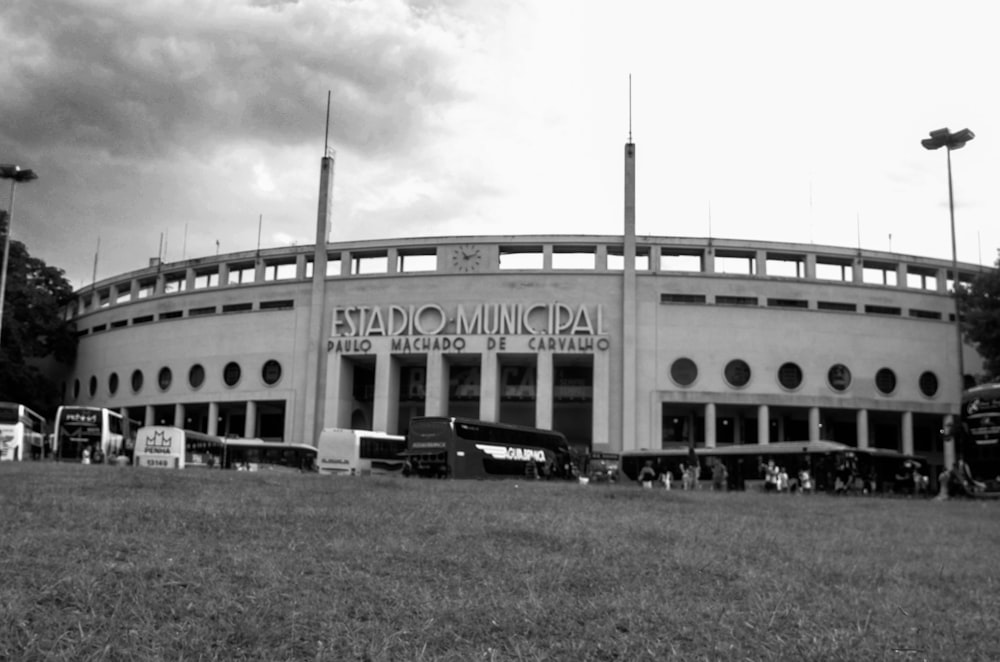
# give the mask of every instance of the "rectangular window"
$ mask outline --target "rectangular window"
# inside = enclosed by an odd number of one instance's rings
[[[200,289],[219,286],[219,274],[217,270],[216,271],[212,271],[196,273],[194,285],[194,289]]]
[[[676,303],[699,304],[706,303],[706,295],[690,294],[661,293],[661,303]]]
[[[216,313],[216,309],[214,306],[208,307],[194,308],[189,311],[189,317],[205,315],[212,315]]]
[[[143,316],[140,316],[133,319],[133,325],[137,325],[152,322],[154,318],[153,315],[147,315]]]
[[[898,316],[901,315],[901,309],[897,307],[874,305],[865,305],[865,313],[871,314],[892,315]]]
[[[856,312],[857,310],[856,304],[839,302],[818,301],[817,308],[820,310],[838,311],[847,312]]]
[[[915,318],[930,319],[935,319],[939,320],[942,319],[942,314],[938,312],[921,310],[915,309],[910,309],[909,314],[910,316]]]
[[[168,312],[162,313],[158,316],[160,320],[168,319],[172,319],[179,318],[183,316],[183,311],[170,311]]]
[[[105,324],[100,324],[102,325],[97,325],[92,328],[92,333],[97,333],[105,331],[107,327]]]
[[[755,297],[731,296],[720,295],[715,297],[715,303],[721,305],[733,305],[754,306],[758,306],[758,299]]]
[[[552,255],[552,269],[559,269],[595,270],[596,265],[596,253],[593,247],[580,248],[566,247],[559,247],[558,249],[554,249]]]
[[[119,328],[127,326],[127,320],[119,320],[117,321],[113,321],[111,324],[111,328]]]
[[[800,308],[805,309],[809,307],[807,300],[780,298],[769,298],[767,301],[767,306],[772,307]]]
[[[233,304],[223,305],[222,310],[223,313],[229,313],[251,311],[252,309],[252,303],[242,303],[240,304]]]
[[[278,300],[276,301],[271,301],[261,302],[259,306],[259,310],[279,310],[294,309],[294,300]]]

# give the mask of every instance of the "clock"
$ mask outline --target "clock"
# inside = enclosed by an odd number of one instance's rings
[[[478,269],[482,261],[482,253],[480,248],[474,245],[461,245],[452,249],[451,265],[458,271],[463,272],[470,272]]]

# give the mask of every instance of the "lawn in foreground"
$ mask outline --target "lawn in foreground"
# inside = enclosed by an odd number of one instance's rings
[[[693,659],[1000,660],[1000,503],[642,490],[631,485],[606,486],[520,481],[488,482],[350,478],[192,470],[179,472],[46,463],[0,464],[0,659],[129,660],[145,659],[362,660],[590,660]]]

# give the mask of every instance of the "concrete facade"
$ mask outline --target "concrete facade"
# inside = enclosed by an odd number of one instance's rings
[[[164,422],[215,433],[313,443],[322,426],[354,426],[404,433],[410,416],[452,414],[560,429],[572,441],[599,451],[651,448],[692,439],[705,445],[810,438],[918,452],[940,465],[946,458],[939,431],[958,407],[960,387],[956,364],[950,262],[882,252],[789,243],[662,237],[596,236],[478,236],[329,243],[318,229],[317,245],[228,254],[163,264],[116,276],[79,291],[77,305],[68,312],[81,334],[77,362],[64,377],[64,402],[116,408],[145,423]],[[966,373],[978,373],[980,360],[972,348],[965,348]],[[968,282],[981,267],[962,263],[958,278]]]

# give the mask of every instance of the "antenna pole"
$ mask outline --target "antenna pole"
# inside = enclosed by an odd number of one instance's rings
[[[260,214],[259,217],[258,229],[257,248],[257,252],[259,255],[260,249],[261,238],[262,222],[262,214]]]
[[[629,135],[628,142],[632,144],[632,78],[630,73],[629,75]]]
[[[328,148],[329,126],[330,109],[331,97],[331,92],[332,91],[328,90],[328,95],[326,117],[325,137],[324,148],[324,156],[328,156]]]

